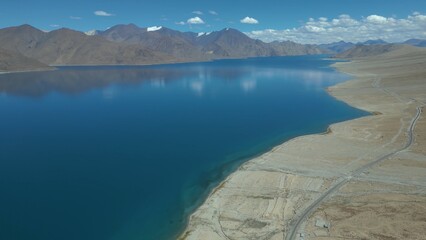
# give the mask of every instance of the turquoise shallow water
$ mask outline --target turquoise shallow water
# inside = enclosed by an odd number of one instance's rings
[[[334,99],[326,93],[325,88],[348,79],[348,76],[335,72],[321,56],[303,56],[228,60],[200,63],[136,67],[129,66],[93,67],[64,67],[57,71],[0,75],[0,239],[10,240],[103,239],[107,240],[164,239],[173,238],[185,224],[188,214],[199,204],[214,185],[246,159],[266,151],[275,145],[295,136],[325,131],[329,124],[366,115],[362,112]]]

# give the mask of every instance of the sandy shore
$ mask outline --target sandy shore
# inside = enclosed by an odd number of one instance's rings
[[[192,214],[186,230],[180,239],[426,239],[426,119],[422,110],[426,103],[426,49],[402,48],[380,56],[360,59],[347,63],[338,63],[334,66],[341,71],[354,75],[355,79],[332,87],[327,90],[338,99],[358,108],[375,113],[374,115],[331,125],[328,133],[298,137],[279,145],[269,152],[247,162],[232,174],[213,191],[203,205]]]
[[[57,69],[54,67],[50,67],[50,68],[34,69],[28,70],[24,70],[8,71],[4,71],[0,70],[0,74],[7,74],[20,73],[35,72],[52,71]]]

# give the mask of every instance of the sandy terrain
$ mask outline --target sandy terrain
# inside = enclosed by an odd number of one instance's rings
[[[426,49],[404,47],[382,55],[355,60],[349,63],[339,63],[335,66],[340,70],[354,75],[356,79],[332,87],[328,90],[333,96],[354,106],[375,113],[374,115],[332,125],[328,134],[303,136],[286,142],[271,151],[244,164],[211,193],[207,200],[191,217],[187,229],[180,238],[185,239],[426,239],[426,118],[422,112],[426,102]]]

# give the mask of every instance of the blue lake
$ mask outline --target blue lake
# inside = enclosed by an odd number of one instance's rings
[[[0,239],[7,240],[137,240],[172,239],[185,225],[188,216],[204,199],[212,187],[244,161],[288,139],[301,135],[325,131],[329,124],[362,116],[367,114],[333,98],[325,92],[327,87],[349,79],[347,75],[342,74],[329,67],[332,62],[317,56],[258,58],[239,60],[222,60],[212,62],[154,66],[62,67],[58,71],[6,74],[0,75]]]

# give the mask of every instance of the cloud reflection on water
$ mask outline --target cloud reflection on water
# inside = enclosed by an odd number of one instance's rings
[[[6,74],[0,75],[0,94],[29,97],[42,97],[51,93],[56,92],[74,95],[83,93],[93,89],[101,89],[104,98],[112,99],[114,95],[113,90],[108,87],[112,85],[137,86],[148,82],[147,86],[158,88],[164,88],[173,81],[185,79],[185,86],[193,92],[200,96],[215,86],[210,81],[223,81],[238,84],[242,91],[246,92],[254,92],[262,82],[271,79],[293,80],[302,81],[305,88],[322,90],[325,83],[331,84],[342,80],[342,75],[332,71],[313,70],[309,68],[294,69],[275,67],[269,67],[253,65],[245,66],[231,66],[225,65],[221,66],[199,65],[194,66],[188,65],[180,66],[154,67],[79,67],[75,68],[71,67],[65,67],[58,71],[26,73]]]
[[[241,86],[243,90],[243,91],[247,93],[255,90],[257,85],[257,80],[255,79],[248,79],[246,80],[242,80],[241,82]]]
[[[193,90],[196,94],[201,96],[203,92],[204,84],[204,82],[202,81],[194,81],[189,84],[189,85],[192,91]]]

